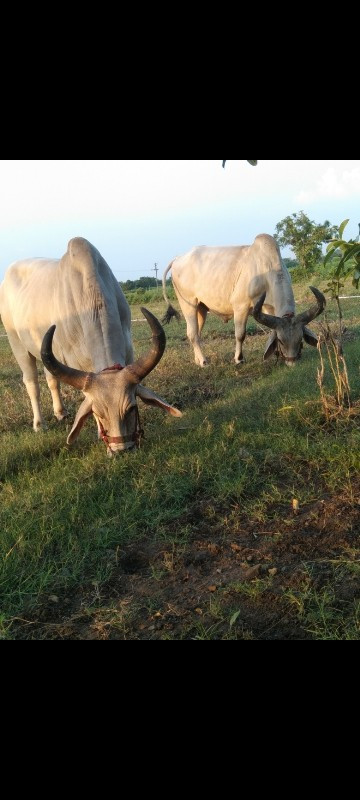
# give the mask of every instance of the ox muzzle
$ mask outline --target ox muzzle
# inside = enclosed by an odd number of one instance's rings
[[[116,453],[135,448],[140,448],[142,439],[144,438],[144,431],[141,425],[139,411],[137,405],[127,413],[135,413],[135,428],[133,433],[120,436],[109,436],[100,421],[98,421],[99,431],[99,435],[107,447],[107,453],[110,457]],[[118,446],[113,449],[111,446],[113,444]]]

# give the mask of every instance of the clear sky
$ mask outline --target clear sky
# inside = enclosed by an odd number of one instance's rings
[[[244,160],[228,160],[223,170],[221,160],[168,161],[164,160],[0,160],[0,281],[8,264],[15,260],[37,256],[60,258],[66,250],[68,240],[77,235],[90,240],[103,255],[117,278],[122,281],[155,274],[153,267],[157,262],[160,278],[169,261],[196,245],[250,244],[258,233],[273,234],[277,223],[287,215],[303,210],[316,224],[328,219],[331,224],[339,224],[344,218],[351,218],[344,235],[347,239],[357,237],[360,218],[360,161],[296,160],[260,160],[255,168]],[[284,251],[283,256],[292,256],[291,250]]]

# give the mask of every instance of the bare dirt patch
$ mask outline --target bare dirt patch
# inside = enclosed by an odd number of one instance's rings
[[[91,583],[72,593],[44,596],[35,611],[25,619],[13,621],[12,634],[14,638],[111,640],[116,639],[309,639],[323,638],[312,631],[306,615],[307,598],[321,597],[331,581],[333,613],[345,614],[360,596],[359,571],[341,568],[342,562],[356,567],[360,527],[360,481],[356,482],[351,496],[326,497],[299,509],[274,504],[268,511],[266,522],[251,522],[235,507],[229,515],[225,527],[223,508],[208,523],[205,510],[199,502],[175,527],[194,525],[194,534],[183,544],[170,545],[154,540],[156,533],[122,550],[108,551],[107,556],[112,565],[112,577],[101,586]]]

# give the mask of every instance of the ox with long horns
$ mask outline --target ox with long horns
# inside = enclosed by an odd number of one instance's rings
[[[310,309],[295,315],[295,312],[289,312],[280,317],[272,314],[266,314],[261,310],[266,298],[266,294],[264,292],[253,308],[253,315],[256,321],[272,330],[264,354],[264,359],[266,359],[273,353],[279,355],[285,362],[287,366],[294,366],[295,362],[301,357],[302,343],[303,338],[310,345],[317,346],[317,337],[311,330],[307,328],[307,324],[313,320],[323,311],[325,304],[325,297],[317,288],[310,286],[311,290],[315,296],[317,303],[310,307]]]
[[[209,310],[226,321],[234,317],[236,346],[235,364],[243,362],[242,346],[246,335],[246,320],[252,311],[256,320],[273,330],[264,355],[264,359],[277,350],[283,357],[287,365],[293,365],[300,356],[303,337],[308,344],[316,346],[318,337],[305,326],[325,308],[325,298],[320,291],[311,287],[318,303],[309,310],[295,316],[295,302],[289,274],[281,259],[279,248],[274,238],[266,234],[259,234],[251,246],[197,247],[188,253],[175,259],[168,266],[163,277],[164,298],[168,302],[166,291],[166,274],[172,269],[172,280],[178,301],[187,323],[187,335],[194,348],[195,362],[201,366],[207,364],[200,346],[200,336]],[[178,314],[169,303],[163,322],[169,322],[171,317]]]
[[[145,308],[141,309],[152,331],[152,344],[147,354],[134,361],[130,330],[131,314],[124,294],[106,262],[94,246],[84,238],[76,237],[69,242],[66,254],[59,260],[34,259],[15,263],[8,268],[0,290],[0,312],[14,354],[23,372],[23,379],[32,403],[34,429],[39,430],[43,424],[40,408],[40,398],[36,360],[42,358],[48,385],[52,394],[54,414],[60,420],[67,416],[59,390],[59,383],[64,382],[83,392],[85,397],[77,413],[66,442],[73,443],[87,418],[93,414],[97,423],[99,435],[105,442],[109,456],[134,447],[138,443],[141,434],[137,405],[138,396],[147,404],[159,407],[174,416],[180,417],[182,413],[142,385],[141,381],[153,370],[163,355],[166,340],[162,326],[153,314]]]

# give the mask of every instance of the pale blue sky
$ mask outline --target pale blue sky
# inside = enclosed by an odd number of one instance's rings
[[[221,160],[166,161],[64,160],[0,160],[0,281],[8,264],[15,260],[37,256],[60,258],[66,250],[68,240],[76,235],[86,237],[98,248],[119,280],[135,279],[145,275],[154,275],[154,262],[158,264],[160,278],[169,261],[196,245],[250,244],[258,233],[274,233],[276,223],[289,214],[302,210],[318,224],[327,219],[334,225],[349,217],[345,238],[357,236],[360,219],[360,161],[260,160],[255,168],[243,160],[228,160],[223,170]],[[292,255],[289,249],[283,255]]]

